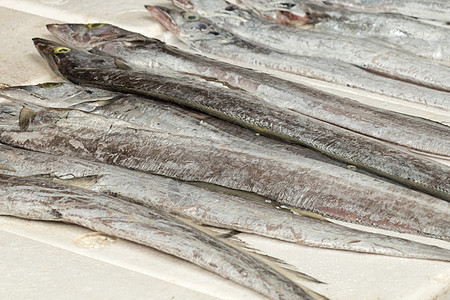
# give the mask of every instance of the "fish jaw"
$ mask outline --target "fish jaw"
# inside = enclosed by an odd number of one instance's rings
[[[175,15],[175,10],[173,10],[160,6],[154,6],[146,5],[145,8],[149,11],[151,15],[157,19],[165,28],[176,35],[179,35],[179,31],[177,23],[175,20],[176,17],[180,17]]]
[[[33,38],[33,41],[39,53],[48,63],[53,71],[63,77],[62,74],[67,73],[62,69],[76,69],[78,64],[81,62],[88,68],[94,69],[117,68],[120,64],[122,68],[126,68],[126,64],[114,58],[96,55],[85,51],[70,48],[60,43],[40,38]],[[65,51],[60,51],[62,49]]]
[[[64,65],[62,62],[65,60],[65,55],[56,55],[55,50],[59,47],[64,47],[64,45],[51,41],[40,38],[32,38],[33,42],[40,55],[47,61],[51,69],[56,73],[63,77],[59,70],[59,66]]]

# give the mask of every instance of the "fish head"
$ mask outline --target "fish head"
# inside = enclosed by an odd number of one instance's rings
[[[110,57],[100,56],[81,50],[75,48],[71,48],[63,44],[56,42],[40,38],[34,38],[33,41],[39,53],[48,63],[51,69],[56,73],[62,76],[66,72],[59,72],[63,69],[70,69],[87,68],[96,69],[117,67],[116,59]]]
[[[74,47],[81,48],[88,50],[102,44],[110,41],[128,39],[140,34],[131,32],[113,25],[104,23],[90,23],[88,24],[50,24],[46,25],[48,30],[60,40]]]
[[[232,36],[231,34],[225,31],[218,29],[212,22],[205,18],[203,18],[193,12],[174,9],[158,6],[147,6],[147,8],[152,15],[165,27],[180,39],[189,43],[201,40],[224,40]]]

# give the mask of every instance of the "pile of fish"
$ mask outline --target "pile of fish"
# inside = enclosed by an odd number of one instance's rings
[[[176,8],[146,6],[151,14],[197,54],[181,50],[158,40],[108,24],[49,24],[46,28],[62,42],[33,38],[37,50],[53,70],[69,82],[49,83],[0,89],[0,214],[32,219],[68,222],[139,243],[179,257],[274,299],[327,299],[298,284],[297,279],[321,281],[298,272],[284,270],[279,264],[243,249],[241,245],[227,238],[237,232],[246,232],[309,246],[420,259],[450,261],[450,250],[403,239],[351,229],[328,221],[323,217],[450,241],[450,167],[431,158],[450,159],[450,127],[439,123],[367,105],[254,69],[263,67],[363,90],[448,111],[450,106],[449,29],[420,21],[416,15],[422,6],[392,3],[388,5],[362,4],[358,1],[300,1],[246,0],[239,6],[220,0],[173,0]],[[449,16],[450,8],[445,2],[433,6],[435,18]],[[229,235],[221,236],[197,224],[203,224],[231,230]],[[392,34],[389,25],[402,24],[404,36]]]

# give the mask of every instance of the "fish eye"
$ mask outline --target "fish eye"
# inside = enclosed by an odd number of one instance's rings
[[[66,53],[70,51],[71,51],[71,49],[67,47],[55,47],[53,51],[55,54]]]
[[[55,88],[60,86],[63,84],[60,82],[45,82],[47,83],[42,83],[37,85],[42,88],[49,89]]]
[[[102,23],[90,23],[85,26],[89,29],[92,29],[104,26],[106,24]]]
[[[183,14],[183,18],[188,21],[191,22],[198,21],[200,19],[199,16],[196,15],[192,13],[188,12],[187,12]]]

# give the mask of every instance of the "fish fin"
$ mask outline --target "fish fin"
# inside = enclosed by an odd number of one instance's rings
[[[36,112],[33,110],[29,108],[25,107],[23,107],[19,115],[19,126],[22,131],[23,131],[27,130],[30,124],[33,120],[36,115]]]
[[[293,279],[300,279],[309,281],[320,284],[327,284],[319,280],[298,270],[296,267],[288,263],[283,260],[269,255],[265,253],[258,249],[251,247],[234,234],[233,236],[226,238],[241,249],[254,255],[261,260],[267,263],[273,267],[274,265],[288,272],[291,276],[287,276]]]
[[[115,59],[114,62],[115,64],[119,69],[128,70],[132,69],[129,65],[122,61],[118,59]]]

